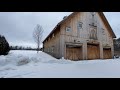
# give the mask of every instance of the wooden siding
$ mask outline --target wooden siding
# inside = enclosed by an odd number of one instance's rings
[[[82,47],[66,47],[66,57],[64,58],[77,61],[79,60],[83,60]]]
[[[88,60],[96,59],[100,59],[100,54],[99,45],[88,44],[87,47],[87,52]]]
[[[111,49],[103,49],[103,55],[104,59],[111,59],[112,57]]]
[[[70,17],[60,24],[59,28],[57,28],[54,32],[55,37],[52,37],[52,35],[49,36],[50,40],[48,39],[47,38],[47,43],[45,40],[43,45],[44,47],[44,51],[48,53],[57,58],[61,58],[63,57],[73,59],[75,60],[81,58],[78,54],[79,52],[82,56],[82,59],[97,59],[101,58],[102,59],[107,57],[112,58],[114,54],[113,43],[113,38],[112,34],[109,29],[106,23],[101,17],[99,13],[95,13],[95,15],[92,15],[91,12],[81,12],[73,14]],[[82,47],[80,48],[73,47],[71,48],[66,47],[67,44],[65,43],[74,44],[73,46],[77,44],[81,45],[82,43]],[[108,50],[105,49],[109,47],[110,48],[109,53],[110,51],[110,54],[105,56],[104,57],[104,53],[108,52]],[[78,23],[81,22],[83,27],[78,30]],[[48,48],[51,48],[54,47],[54,50],[48,52]],[[70,31],[66,31],[66,27],[70,27],[71,29]],[[75,53],[77,54],[73,54],[73,52]],[[89,52],[92,51],[92,53]],[[72,53],[72,57],[71,55]],[[98,46],[95,46],[96,45]],[[110,55],[111,53],[111,56]]]
[[[90,38],[89,39],[90,35],[90,27],[89,23],[90,25],[92,21],[91,17],[92,19],[90,12],[87,12],[83,13],[79,13],[74,16],[71,18],[67,20],[61,25],[61,34],[74,37],[79,37],[80,41],[82,39],[87,40],[85,39],[89,40]],[[100,17],[98,13],[96,13],[95,20],[95,26],[97,26],[97,33],[98,41],[101,41],[103,44],[106,43],[110,45],[113,43],[112,36],[111,36],[109,31],[107,29]],[[77,28],[77,24],[79,21],[83,22],[83,26],[81,30],[78,32]],[[66,31],[66,27],[69,26],[70,26],[72,30],[73,31],[67,32]],[[104,30],[104,35],[103,32],[103,28]]]
[[[87,53],[86,47],[87,49],[86,42],[89,41],[93,41],[95,39],[90,39],[90,26],[91,28],[90,24],[92,24],[93,20],[91,14],[91,12],[82,12],[78,13],[73,16],[64,22],[61,26],[60,34],[62,35],[62,38],[64,38],[63,44],[65,44],[65,42],[70,42],[79,43],[77,42],[83,43],[83,54],[84,59],[88,59],[87,58],[86,52]],[[112,57],[114,53],[113,46],[113,40],[112,36],[107,27],[107,25],[106,27],[100,16],[97,12],[94,17],[94,24],[96,27],[97,33],[96,31],[97,40],[95,40],[95,41],[100,42],[99,43],[99,46],[100,58],[103,58],[103,48],[105,48],[107,46],[111,47]],[[82,28],[82,29],[78,31],[77,27],[77,23],[79,22],[82,22],[83,23]],[[71,27],[71,31],[70,32],[66,32],[66,27]],[[66,48],[65,45],[60,45],[65,47],[64,48],[64,49]]]
[[[58,31],[54,33],[54,37],[52,36],[51,35],[50,40],[48,38],[48,40],[44,42],[43,46],[44,48],[44,52],[45,52],[57,58],[60,58],[60,30],[58,28]]]

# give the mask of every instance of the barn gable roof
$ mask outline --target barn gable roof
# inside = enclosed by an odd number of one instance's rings
[[[69,16],[58,23],[55,27],[50,33],[50,34],[44,39],[43,44],[47,38],[48,40],[48,37],[54,33],[57,29],[58,28],[59,28],[61,24],[76,14],[80,12],[73,12],[73,13],[69,15]],[[105,16],[103,13],[104,12],[98,12],[98,13],[102,19],[104,23],[108,28],[108,29],[112,35],[113,38],[116,38],[116,36],[112,29]]]
[[[104,22],[104,23],[108,28],[108,29],[110,32],[113,38],[116,38],[116,36],[112,29],[105,16],[102,12],[98,12]]]

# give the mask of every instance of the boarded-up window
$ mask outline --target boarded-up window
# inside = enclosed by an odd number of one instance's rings
[[[83,22],[82,24],[82,22],[78,22],[77,27],[78,30],[82,29]]]
[[[97,40],[97,27],[92,25],[90,25],[90,32],[89,30],[90,34],[89,32],[90,36],[90,39],[94,39]]]

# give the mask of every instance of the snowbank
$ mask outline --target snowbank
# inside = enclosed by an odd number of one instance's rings
[[[9,55],[5,56],[0,56],[0,77],[3,78],[52,78],[72,78],[83,78],[81,77],[87,78],[91,78],[89,77],[96,78],[96,77],[103,78],[111,77],[113,78],[120,77],[120,59],[101,60],[93,60],[87,61],[89,60],[79,61],[73,61],[61,59],[56,59],[49,55],[43,52],[39,52],[38,54],[34,51],[25,51],[13,50],[15,51],[10,51]]]

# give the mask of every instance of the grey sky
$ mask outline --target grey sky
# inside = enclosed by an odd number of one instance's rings
[[[8,41],[10,45],[15,45],[26,46],[30,46],[35,47],[36,45],[33,39],[32,34],[34,29],[37,24],[43,25],[42,26],[44,30],[43,39],[47,36],[59,21],[61,21],[64,16],[67,15],[71,14],[73,12],[0,12],[0,34],[5,36]],[[115,33],[117,37],[120,37],[119,24],[120,26],[120,19],[119,21],[120,13],[118,12],[106,12],[104,13],[107,19]]]

